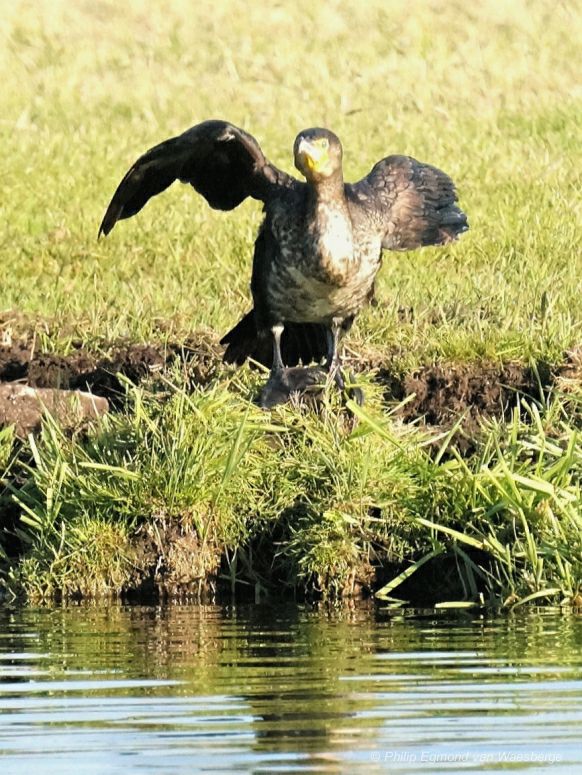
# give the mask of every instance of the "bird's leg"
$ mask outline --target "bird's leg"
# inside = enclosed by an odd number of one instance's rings
[[[284,324],[278,324],[273,326],[271,330],[273,335],[273,360],[271,372],[271,375],[280,373],[284,371],[284,365],[281,352],[281,339],[284,328]]]
[[[341,326],[343,322],[342,318],[334,317],[329,331],[327,335],[328,340],[327,367],[329,378],[334,380],[338,386],[340,390],[344,390],[345,384],[341,370],[341,359],[339,353],[339,345]]]
[[[339,352],[339,344],[343,319],[338,317],[332,318],[332,324],[328,332],[328,347],[327,360],[328,380],[333,380],[341,391],[346,390],[346,380],[343,373],[341,358]],[[352,385],[354,378],[351,372],[348,376],[348,385],[347,394],[349,398],[353,398],[356,403],[361,407],[364,403],[364,397],[361,388]]]
[[[259,401],[261,407],[267,409],[286,402],[294,392],[298,394],[313,388],[325,380],[325,376],[319,367],[315,368],[296,367],[292,368],[285,367],[281,351],[281,339],[284,328],[283,324],[279,323],[271,327],[273,338],[273,362],[268,380],[261,393]]]

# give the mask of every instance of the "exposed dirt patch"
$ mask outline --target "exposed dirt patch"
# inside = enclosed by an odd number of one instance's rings
[[[556,383],[559,390],[566,394],[578,392],[582,386],[582,345],[574,348],[567,353],[565,362],[556,375]]]
[[[132,540],[132,557],[135,569],[132,580],[123,592],[127,594],[147,595],[162,598],[194,597],[200,599],[213,596],[215,592],[221,557],[220,549],[200,542],[195,532],[175,523],[166,524],[153,521],[144,524]]]
[[[516,362],[502,365],[487,363],[444,363],[424,366],[399,379],[389,372],[380,370],[379,380],[387,385],[387,397],[401,401],[406,398],[411,399],[401,408],[401,416],[408,421],[421,418],[429,425],[446,425],[457,420],[461,414],[467,413],[467,417],[488,416],[503,416],[515,402],[518,394],[524,394],[539,398],[542,391],[547,390],[553,378],[547,365],[539,365],[537,372]]]
[[[405,422],[420,420],[428,425],[446,428],[452,426],[463,414],[462,433],[469,440],[477,431],[481,417],[506,417],[515,404],[518,394],[538,398],[554,385],[566,392],[577,391],[582,383],[582,346],[568,353],[563,364],[552,370],[547,364],[538,363],[536,369],[512,362],[504,364],[481,362],[459,363],[443,362],[424,366],[404,375],[388,365],[388,354],[384,352],[368,352],[364,357],[348,359],[357,371],[377,370],[378,379],[385,387],[386,400],[391,402],[408,400],[398,412]],[[23,340],[0,345],[0,382],[21,381],[33,387],[84,390],[108,399],[113,408],[121,404],[124,391],[121,376],[136,384],[162,373],[173,362],[183,363],[186,378],[190,385],[206,385],[217,373],[221,364],[222,349],[215,338],[207,334],[197,334],[184,344],[139,344],[123,342],[109,345],[105,354],[78,347],[65,356],[37,351],[31,342]]]
[[[454,442],[457,449],[465,454],[473,451],[480,432],[481,420],[489,418],[508,418],[519,396],[526,396],[539,400],[554,384],[556,376],[546,363],[538,363],[536,369],[513,362],[502,364],[482,362],[456,363],[443,363],[424,366],[402,377],[386,369],[379,369],[378,378],[386,387],[385,397],[389,401],[404,402],[397,414],[406,422],[420,421],[427,425],[447,430],[461,419],[459,430]]]
[[[139,383],[146,377],[159,373],[177,358],[188,365],[188,376],[193,383],[204,385],[214,376],[219,363],[219,347],[210,337],[198,336],[181,345],[173,344],[167,345],[135,344],[120,343],[111,347],[109,353],[105,355],[79,348],[66,355],[61,355],[39,352],[29,342],[0,346],[0,382],[22,381],[32,387],[84,390],[107,399],[115,405],[124,391],[120,377],[125,377],[134,383]]]
[[[86,420],[101,417],[108,411],[108,402],[105,398],[76,390],[62,390],[50,388],[35,388],[16,382],[0,383],[0,426],[13,425],[17,435],[21,437],[40,429],[43,413],[48,412],[66,429],[80,428]]]

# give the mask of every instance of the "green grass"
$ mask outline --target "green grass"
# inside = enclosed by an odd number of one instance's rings
[[[582,576],[582,444],[564,400],[553,399],[543,417],[538,406],[524,404],[507,425],[491,423],[479,453],[466,461],[448,447],[450,438],[445,436],[436,455],[422,430],[380,417],[379,403],[360,411],[360,424],[351,432],[333,394],[320,417],[308,409],[284,407],[268,415],[251,404],[251,392],[227,391],[220,384],[190,394],[176,385],[165,397],[130,388],[128,412],[109,416],[89,438],[69,438],[49,421],[40,439],[28,441],[33,455],[22,484],[10,489],[22,513],[18,533],[26,549],[24,560],[5,574],[5,585],[15,593],[24,588],[31,595],[116,593],[149,573],[136,554],[136,536],[145,528],[151,534],[195,535],[198,557],[215,561],[202,570],[210,576],[222,573],[224,580],[264,588],[321,590],[326,594],[340,594],[369,579],[375,566],[408,567],[413,558],[446,554],[457,565],[458,585],[466,601],[494,605],[522,601],[531,595],[576,600]],[[181,583],[194,583],[201,566],[193,557],[189,574]],[[384,593],[397,588],[399,576]]]
[[[259,203],[247,201],[233,213],[216,213],[188,188],[176,185],[104,240],[95,240],[100,218],[121,175],[144,149],[208,117],[224,117],[254,134],[271,160],[290,172],[292,140],[302,127],[324,124],[338,133],[344,143],[346,179],[355,180],[388,153],[407,153],[441,167],[453,177],[472,228],[455,246],[386,256],[376,292],[381,303],[362,314],[348,341],[354,352],[373,352],[406,370],[435,359],[557,362],[582,339],[581,97],[579,70],[582,5],[489,0],[474,7],[460,2],[251,4],[166,2],[38,3],[19,1],[6,6],[0,20],[0,132],[4,161],[0,175],[0,333],[5,341],[35,331],[39,347],[65,352],[75,339],[93,348],[124,336],[136,341],[184,341],[197,329],[223,333],[248,309],[252,244],[261,215]],[[137,574],[132,539],[143,525],[178,523],[224,553],[220,573],[240,582],[347,590],[356,571],[381,562],[402,569],[432,552],[445,552],[457,563],[467,599],[512,600],[558,588],[553,597],[574,599],[581,585],[579,391],[530,404],[509,423],[488,426],[476,453],[465,461],[447,452],[437,459],[420,431],[398,426],[370,385],[367,409],[359,430],[350,436],[332,410],[324,417],[289,408],[269,418],[248,404],[258,379],[244,371],[234,377],[222,374],[206,391],[187,396],[177,375],[170,400],[135,392],[127,412],[109,419],[86,440],[66,438],[50,424],[35,449],[0,435],[0,468],[21,508],[25,560],[4,573],[7,585],[39,594],[115,589]],[[487,556],[480,566],[467,548]]]
[[[108,240],[96,241],[96,231],[105,207],[122,174],[144,149],[206,117],[224,117],[254,133],[271,159],[291,171],[294,134],[305,126],[325,124],[337,131],[344,142],[346,179],[357,179],[384,155],[399,151],[436,164],[454,177],[472,229],[455,247],[386,256],[378,292],[383,305],[363,315],[351,341],[400,350],[407,362],[442,356],[556,357],[580,338],[581,268],[580,136],[582,111],[577,63],[582,14],[576,2],[549,8],[545,3],[488,2],[470,10],[462,3],[365,3],[360,9],[341,2],[315,6],[304,1],[285,8],[259,2],[240,14],[228,0],[192,7],[191,3],[69,5],[58,1],[37,6],[16,2],[3,14],[0,64],[3,80],[0,129],[3,148],[0,263],[7,268],[0,292],[0,306],[51,321],[50,338],[56,345],[71,332],[85,341],[118,336],[179,338],[202,326],[225,332],[249,305],[248,287],[253,236],[261,217],[259,203],[248,202],[232,214],[215,213],[188,188],[178,185],[153,201],[136,219],[120,224]],[[401,323],[397,308],[414,308],[414,322]]]

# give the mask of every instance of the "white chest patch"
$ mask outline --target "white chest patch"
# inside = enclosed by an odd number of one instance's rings
[[[351,225],[346,219],[343,213],[333,212],[327,212],[324,221],[324,226],[319,232],[317,236],[317,244],[323,258],[332,263],[342,262],[353,258],[353,243]]]

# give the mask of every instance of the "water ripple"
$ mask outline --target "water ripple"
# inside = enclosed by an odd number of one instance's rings
[[[19,774],[34,766],[41,774],[163,772],[423,772],[493,772],[514,767],[534,773],[582,771],[582,749],[578,742],[582,723],[582,618],[533,614],[510,620],[408,614],[391,620],[372,610],[315,612],[297,607],[265,608],[80,606],[68,608],[0,612],[0,771],[5,775]]]

